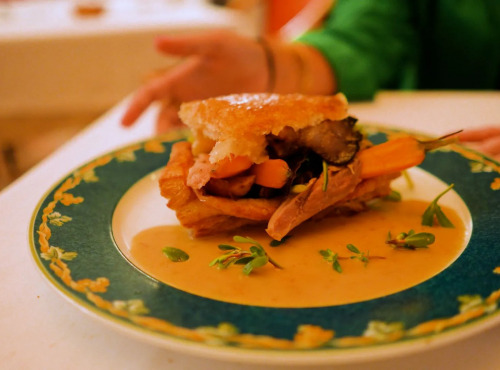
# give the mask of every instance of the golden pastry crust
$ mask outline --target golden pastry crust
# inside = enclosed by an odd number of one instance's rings
[[[193,144],[195,155],[201,152],[209,152],[209,160],[213,163],[218,161],[230,154],[247,156],[255,163],[259,163],[267,159],[265,135],[270,134],[277,135],[287,126],[296,130],[317,125],[326,120],[336,121],[344,119],[348,116],[347,101],[343,93],[332,96],[309,96],[297,94],[282,95],[265,93],[259,94],[237,94],[186,103],[182,104],[178,115],[184,123],[191,128],[194,136]]]

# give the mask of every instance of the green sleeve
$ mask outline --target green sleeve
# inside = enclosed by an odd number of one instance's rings
[[[335,73],[338,85],[337,89],[345,94],[349,100],[364,100],[373,98],[376,91],[381,88],[405,88],[401,84],[412,85],[414,66],[416,58],[416,37],[414,29],[411,25],[411,17],[410,0],[338,0],[323,28],[302,35],[297,41],[316,47],[326,57]]]

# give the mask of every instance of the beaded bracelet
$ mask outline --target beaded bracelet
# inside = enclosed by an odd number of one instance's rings
[[[262,47],[264,51],[266,58],[268,73],[267,92],[273,92],[275,88],[276,82],[276,65],[274,55],[269,43],[262,37],[257,40]]]
[[[299,77],[298,88],[298,92],[303,94],[307,94],[311,92],[312,87],[311,85],[312,81],[310,78],[310,74],[307,61],[306,60],[306,56],[304,55],[303,46],[297,43],[291,45],[291,49],[295,57],[299,72],[298,73]]]

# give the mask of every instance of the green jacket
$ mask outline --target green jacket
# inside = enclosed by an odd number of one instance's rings
[[[301,36],[298,41],[314,46],[327,58],[336,74],[338,87],[351,100],[371,99],[378,89],[500,89],[500,0],[338,0],[323,28],[309,32]]]

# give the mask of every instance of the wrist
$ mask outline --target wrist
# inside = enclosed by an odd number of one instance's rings
[[[264,91],[269,92],[274,92],[276,87],[276,62],[273,50],[269,42],[264,38],[258,38],[258,42],[263,50],[265,58],[266,66],[267,77],[266,81],[266,87]]]
[[[259,42],[263,49],[266,55],[268,80],[266,92],[271,92],[284,94],[289,93],[295,93],[300,92],[301,61],[295,51],[288,45],[276,40],[261,38]]]
[[[331,94],[337,89],[333,72],[325,58],[315,49],[307,45],[298,43],[288,44],[277,41],[266,39],[260,39],[259,42],[263,49],[266,56],[268,78],[267,89],[268,92],[282,93],[323,94]]]
[[[299,81],[299,89],[301,93],[313,95],[327,95],[335,93],[337,89],[336,79],[333,71],[330,65],[321,53],[316,49],[308,45],[297,42],[289,45],[299,61],[300,66],[299,70],[300,74]]]

